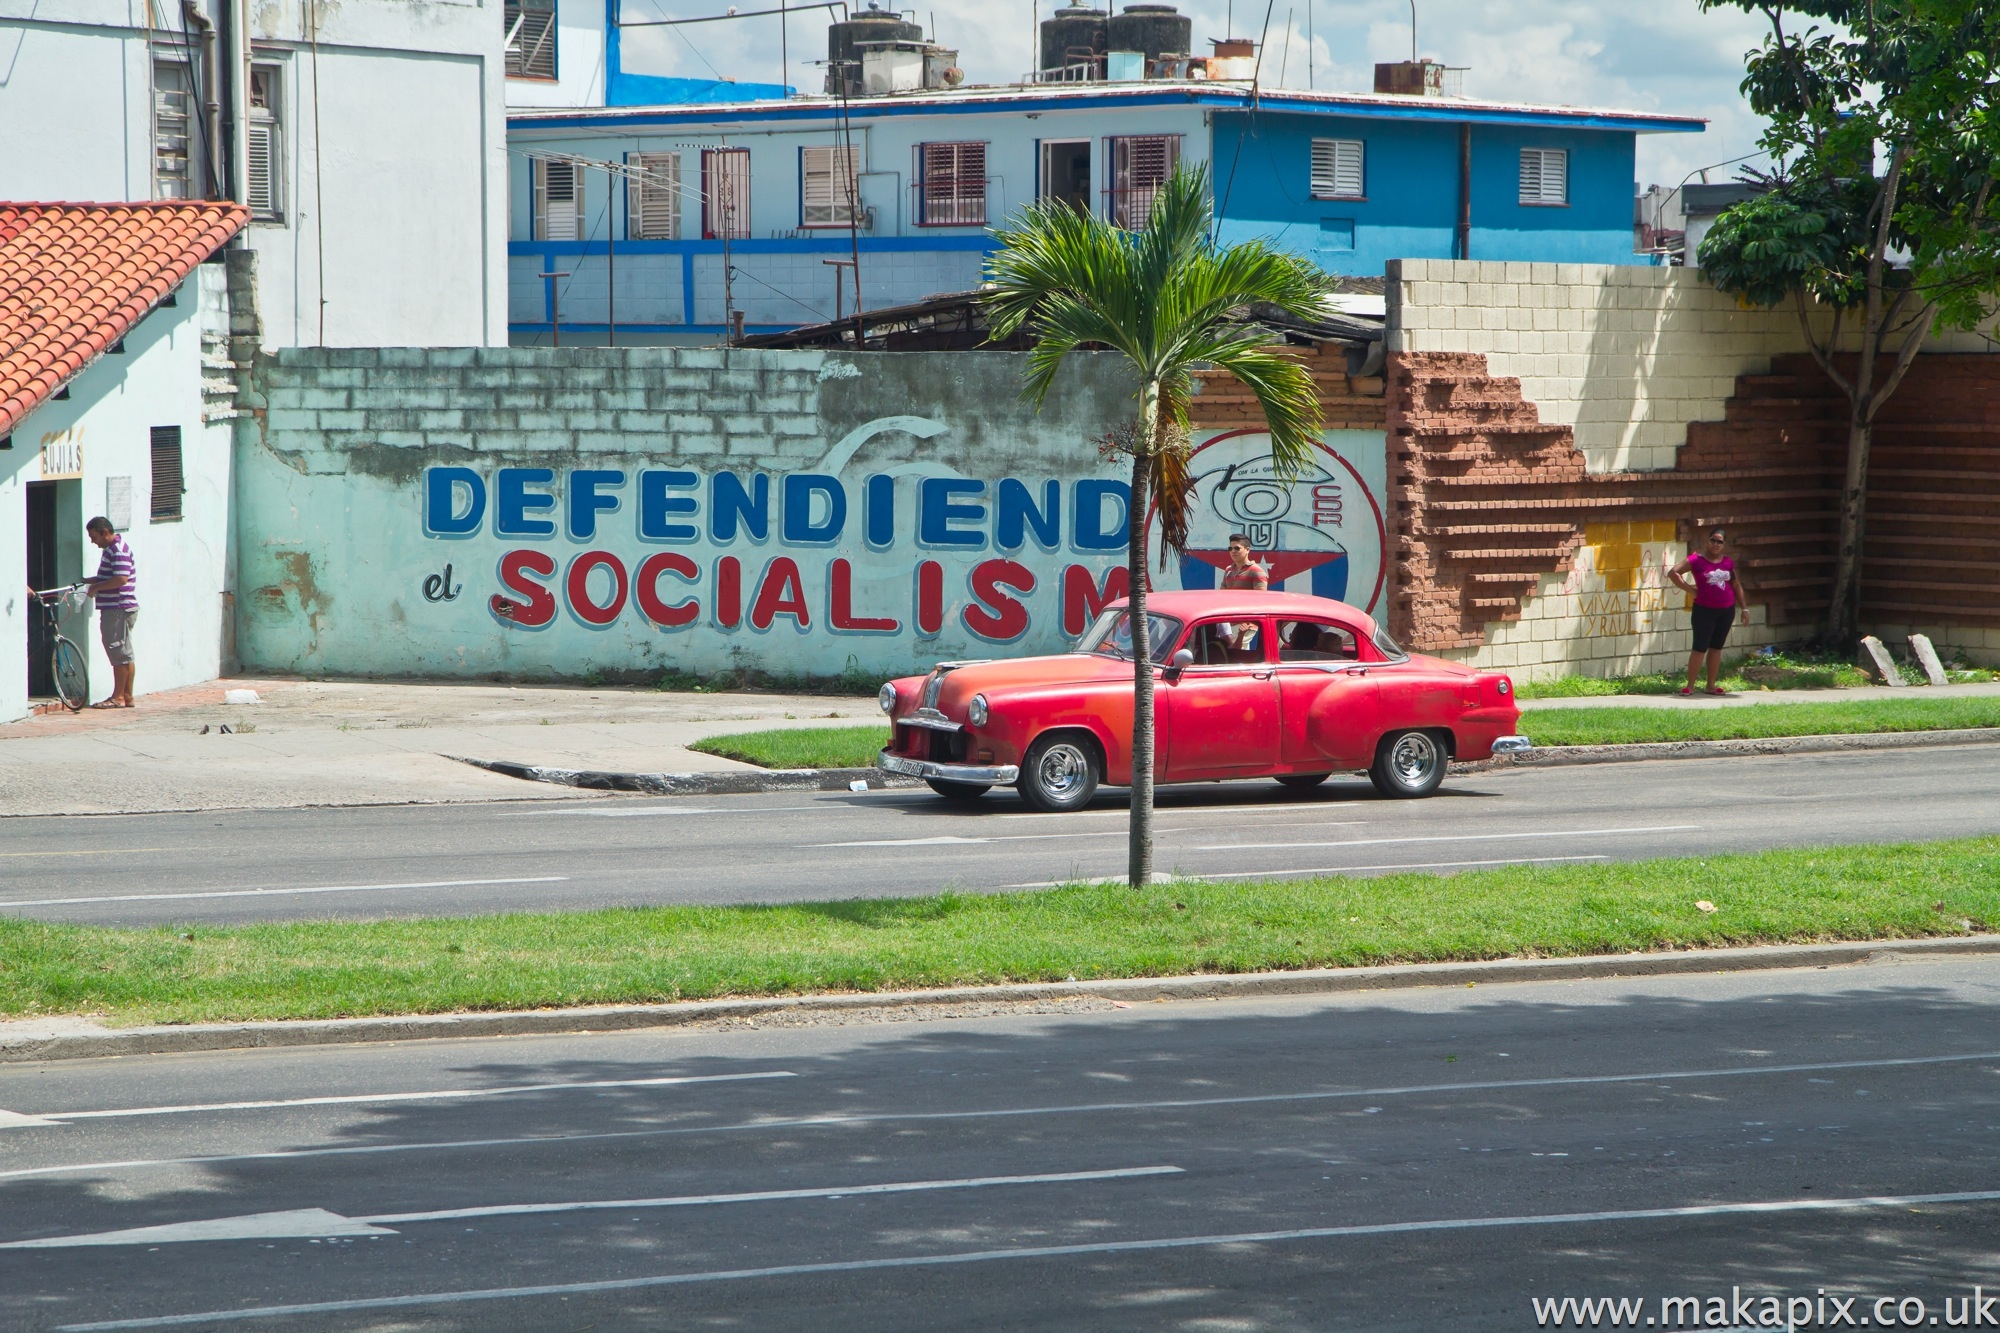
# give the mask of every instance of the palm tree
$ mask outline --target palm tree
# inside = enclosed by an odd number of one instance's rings
[[[1187,470],[1187,418],[1193,370],[1207,365],[1226,369],[1251,390],[1263,410],[1279,475],[1298,475],[1319,437],[1320,405],[1310,376],[1268,332],[1233,317],[1244,305],[1267,303],[1304,318],[1319,314],[1331,280],[1313,265],[1255,241],[1221,248],[1214,242],[1206,169],[1180,169],[1158,189],[1142,229],[1130,231],[1051,199],[1027,209],[1013,225],[995,231],[1001,247],[988,263],[990,334],[997,341],[1026,325],[1033,342],[1024,394],[1040,406],[1068,353],[1088,346],[1122,352],[1139,377],[1137,420],[1110,437],[1132,454],[1128,565],[1134,685],[1129,881],[1134,888],[1151,883],[1155,713],[1147,602],[1148,499],[1161,517],[1163,547],[1178,550],[1186,540],[1192,481]]]

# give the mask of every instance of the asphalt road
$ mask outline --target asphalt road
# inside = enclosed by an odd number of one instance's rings
[[[766,902],[1012,888],[1124,873],[1125,794],[1105,793],[1088,810],[1064,816],[1032,814],[1008,791],[962,807],[917,788],[886,791],[318,810],[294,810],[0,820],[0,913],[106,924],[213,922],[587,908],[627,904]],[[1494,772],[1450,779],[1437,797],[1412,803],[1378,799],[1365,781],[1341,779],[1300,795],[1261,781],[1168,788],[1159,797],[1156,865],[1163,871],[1235,876],[1448,869],[1513,862],[1561,863],[1869,841],[1941,838],[2000,832],[2000,749],[1971,745],[1918,750],[1672,761]]]
[[[1864,1317],[1883,1296],[1906,1326],[1954,1314],[1973,1285],[2000,1286],[2000,1133],[1993,1090],[2000,1079],[2000,960],[1955,960],[1727,976],[1522,985],[1286,1000],[1182,1002],[941,1020],[204,1054],[1,1067],[0,1325],[11,1330],[146,1328],[550,1331],[711,1327],[758,1329],[1508,1330],[1538,1328],[1533,1300],[1631,1298],[1656,1319],[1662,1297],[1830,1297]]]

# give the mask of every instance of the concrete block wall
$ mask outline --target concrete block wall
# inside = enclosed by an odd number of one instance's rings
[[[1738,375],[1763,371],[1774,354],[1805,350],[1793,310],[1746,310],[1710,285],[1699,270],[1663,267],[1405,259],[1389,263],[1386,291],[1389,351],[1482,354],[1492,375],[1520,380],[1522,397],[1536,404],[1543,422],[1572,427],[1589,472],[1672,468],[1688,422],[1720,418]]]

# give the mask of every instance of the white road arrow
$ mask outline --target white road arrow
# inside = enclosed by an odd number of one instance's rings
[[[1032,1184],[1067,1184],[1180,1174],[1182,1167],[1165,1165],[1108,1170],[871,1184],[775,1191],[483,1206],[349,1218],[316,1208],[4,1243],[0,1250],[160,1244],[195,1241],[385,1235],[399,1234],[384,1225],[584,1211],[607,1211],[853,1197]]]

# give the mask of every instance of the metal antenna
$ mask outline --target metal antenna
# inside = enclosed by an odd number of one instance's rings
[[[1412,35],[1412,49],[1411,62],[1415,64],[1418,60],[1418,21],[1416,0],[1410,0]]]

